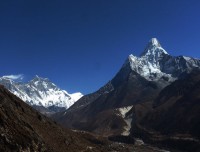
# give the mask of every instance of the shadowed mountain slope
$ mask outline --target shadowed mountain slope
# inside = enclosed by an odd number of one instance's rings
[[[195,70],[188,74],[182,74],[185,76],[177,80],[170,85],[163,89],[158,96],[152,103],[152,107],[148,109],[139,109],[141,108],[138,104],[135,108],[134,115],[134,122],[132,122],[131,135],[134,136],[141,137],[145,140],[153,143],[160,144],[170,147],[178,148],[184,151],[196,152],[200,150],[200,93],[199,95],[200,89],[200,70]],[[141,116],[141,112],[146,113],[142,118]]]
[[[69,152],[92,151],[96,152],[105,151],[121,151],[130,152],[133,146],[127,146],[111,142],[106,139],[99,136],[95,136],[85,132],[75,131],[64,129],[51,120],[45,116],[40,114],[35,110],[31,107],[25,103],[2,86],[0,86],[0,151],[5,152],[15,151],[18,152],[26,151],[57,152]],[[154,151],[150,147],[149,152]],[[141,149],[149,150],[145,147]],[[133,147],[136,149],[138,147]]]
[[[175,57],[170,55],[164,50],[159,42],[156,38],[152,38],[147,45],[140,57],[130,55],[125,62],[122,67],[112,80],[110,81],[104,86],[97,91],[91,94],[85,96],[80,99],[72,106],[67,110],[63,112],[55,114],[53,118],[64,126],[77,129],[81,129],[107,135],[118,133],[119,134],[123,133],[126,129],[123,129],[129,125],[131,120],[127,117],[130,120],[125,120],[126,115],[122,117],[122,114],[119,112],[121,108],[127,108],[131,111],[130,106],[134,106],[140,103],[144,105],[150,110],[152,106],[152,102],[157,96],[162,89],[169,85],[180,77],[184,73],[186,74],[191,72],[194,69],[200,67],[200,62],[198,59],[182,56]]]

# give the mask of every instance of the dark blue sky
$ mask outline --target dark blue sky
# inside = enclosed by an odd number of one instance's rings
[[[120,68],[129,54],[139,55],[143,50],[150,38],[157,37],[165,49],[174,56],[179,55],[194,56],[200,58],[200,0],[27,0],[0,0],[0,54],[1,58],[0,63],[0,75],[21,74],[25,75],[24,81],[28,81],[36,75],[43,77],[47,77],[62,88],[70,92],[80,91],[86,94],[96,90],[112,78]]]

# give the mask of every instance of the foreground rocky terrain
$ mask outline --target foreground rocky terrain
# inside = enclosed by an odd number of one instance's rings
[[[140,152],[153,152],[155,151],[160,152],[161,150],[157,148],[150,146],[141,144],[137,141],[134,145],[134,139],[130,144],[126,144],[110,141],[106,138],[99,136],[94,135],[86,132],[74,130],[64,129],[54,122],[45,116],[39,113],[34,109],[17,97],[11,93],[4,87],[0,85],[0,151],[5,152],[33,152],[37,151],[44,152],[91,152],[122,152],[120,151],[127,152],[137,151]]]

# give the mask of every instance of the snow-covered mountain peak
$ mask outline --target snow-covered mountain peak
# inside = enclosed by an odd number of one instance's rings
[[[154,46],[161,47],[161,46],[157,38],[152,38],[149,42],[150,44]]]
[[[147,45],[147,46],[143,52],[140,57],[137,57],[131,54],[130,56],[129,54],[129,62],[132,69],[141,74],[144,76],[149,75],[151,73],[156,73],[160,72],[161,68],[160,62],[166,55],[169,56],[169,55],[161,46],[159,42],[156,38],[152,38]]]
[[[68,91],[62,90],[53,83],[47,78],[43,78],[36,75],[32,80],[27,83],[20,82],[16,82],[7,78],[1,77],[0,80],[0,84],[4,85],[8,90],[20,98],[24,101],[31,105],[41,106],[48,107],[53,106],[69,108],[70,106],[80,98],[83,96],[81,93],[68,94],[70,93],[66,92]]]
[[[33,82],[40,81],[47,81],[48,83],[49,79],[47,78],[39,77],[38,75],[34,75],[36,76],[30,81],[35,81]]]
[[[166,50],[165,52],[165,49],[163,49],[160,43],[157,39],[158,38],[152,38],[147,45],[145,49],[141,55],[141,57],[146,56],[151,58],[155,57],[153,58],[158,58],[160,56],[164,54],[168,54]]]
[[[139,58],[131,54],[128,58],[124,65],[125,67],[128,64],[131,68],[131,69],[139,74],[148,80],[156,81],[157,80],[163,77],[167,77],[169,81],[170,80],[174,81],[173,80],[177,79],[179,75],[183,72],[189,72],[194,68],[200,67],[200,60],[198,59],[182,56],[174,57],[168,54],[162,47],[159,42],[156,38],[152,38],[149,42],[146,48]]]
[[[42,91],[43,92],[51,89],[56,91],[60,90],[58,87],[47,78],[43,78],[36,75],[33,79],[26,84],[26,86],[30,88],[32,87],[37,88],[38,91]]]

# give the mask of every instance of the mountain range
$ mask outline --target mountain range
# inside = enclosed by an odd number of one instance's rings
[[[4,76],[0,78],[0,84],[4,85],[7,89],[21,99],[41,112],[44,113],[56,112],[64,110],[68,108],[72,105],[79,99],[83,96],[80,92],[75,93],[71,94],[64,90],[62,90],[53,83],[47,78],[43,78],[36,75],[32,80],[26,83],[20,82],[16,82],[13,80]]]
[[[195,152],[200,150],[200,143],[199,128],[200,124],[199,117],[200,110],[198,101],[199,99],[198,91],[199,87],[200,67],[200,60],[195,58],[183,56],[172,56],[164,49],[156,38],[152,38],[149,42],[144,50],[139,57],[130,54],[119,71],[108,83],[95,92],[84,96],[81,98],[67,110],[53,115],[52,118],[65,127],[66,127],[88,131],[105,136],[121,135],[141,138],[146,142],[172,149]]]
[[[139,57],[133,55],[129,55],[119,71],[110,81],[95,92],[84,96],[80,93],[71,94],[59,88],[47,78],[36,77],[27,83],[20,82],[16,82],[7,77],[0,77],[0,84],[5,85],[0,87],[0,151],[94,151],[135,151],[148,152],[168,150],[174,152],[200,152],[200,102],[200,60],[192,57],[180,56],[172,56],[164,49],[156,38],[152,38],[148,43],[144,50]],[[154,145],[163,149],[156,148],[149,145]],[[48,116],[43,115],[36,111],[37,110]],[[50,118],[54,118],[53,122]]]

